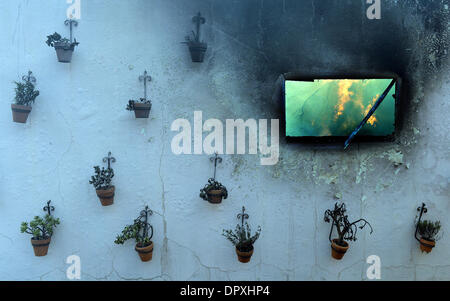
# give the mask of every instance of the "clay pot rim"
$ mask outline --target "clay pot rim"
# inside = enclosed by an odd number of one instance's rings
[[[144,247],[139,247],[137,243],[135,246],[135,251],[142,254],[152,253],[153,251],[154,246],[152,241],[150,241],[150,244]]]
[[[32,236],[31,241],[38,241],[43,242],[41,241],[51,240],[51,236],[48,237],[44,239],[37,239],[33,237]]]
[[[222,195],[224,193],[223,189],[211,189],[206,192],[207,194],[216,195],[220,195],[218,194]]]
[[[347,243],[345,240],[343,241],[346,245],[347,246],[342,246],[337,243],[337,241],[340,239],[335,238],[337,239],[332,239],[332,246],[333,244],[340,248],[344,249],[348,249],[349,247],[348,241]]]
[[[236,250],[240,253],[252,253],[254,251],[254,247],[252,244],[251,249],[250,251],[240,251],[236,245]]]
[[[115,186],[113,185],[111,185],[110,188],[106,189],[96,189],[97,192],[110,192],[111,190],[115,190]]]
[[[31,111],[32,107],[31,105],[25,105],[11,104],[11,108],[14,110],[15,109],[20,109],[24,110]]]

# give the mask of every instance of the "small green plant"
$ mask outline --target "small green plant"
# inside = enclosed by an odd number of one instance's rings
[[[208,192],[212,190],[220,190],[222,191],[222,195],[224,199],[227,199],[228,195],[228,193],[226,187],[224,186],[219,182],[213,178],[210,178],[204,188],[200,190],[200,197],[205,200],[208,200]]]
[[[336,203],[333,210],[326,210],[324,216],[324,221],[328,223],[332,222],[331,232],[330,230],[329,239],[331,243],[331,237],[334,226],[337,232],[338,236],[337,244],[345,247],[346,245],[345,240],[356,241],[357,228],[362,229],[367,225],[369,226],[371,231],[370,234],[373,232],[372,226],[366,220],[362,218],[353,222],[349,222],[348,217],[346,213],[346,208],[345,203],[340,204]],[[360,226],[357,225],[360,224]]]
[[[128,225],[123,229],[121,234],[116,237],[115,244],[123,244],[130,239],[134,239],[138,247],[145,247],[151,244],[151,240],[153,235],[153,227],[147,222],[148,216],[150,214],[153,212],[146,207],[144,211],[142,211],[140,216],[136,219],[132,225]]]
[[[253,236],[251,233],[251,229],[248,223],[242,219],[242,223],[236,225],[236,229],[234,231],[230,229],[229,231],[224,229],[222,235],[228,239],[239,251],[244,252],[249,252],[253,249],[253,245],[260,235],[261,231],[261,227],[259,225],[257,230]],[[246,210],[243,208],[243,212]]]
[[[90,184],[93,184],[96,190],[106,190],[112,187],[111,183],[114,176],[114,172],[112,168],[106,168],[102,167],[101,170],[99,166],[95,166],[94,165],[95,175],[91,177]]]
[[[17,105],[21,105],[28,106],[33,103],[39,94],[40,92],[37,90],[35,90],[35,86],[33,82],[33,78],[32,73],[33,72],[29,71],[27,76],[23,76],[22,78],[22,82],[14,82],[16,85],[15,91],[16,95],[15,98],[15,102]]]
[[[129,100],[129,104],[128,102],[126,109],[130,111],[134,111],[135,109],[135,105],[136,101],[134,100]],[[147,98],[140,98],[139,102],[143,104],[151,104],[151,101],[146,99]]]
[[[73,43],[69,39],[65,38],[62,38],[62,36],[56,32],[54,34],[50,35],[47,36],[47,40],[46,43],[49,47],[62,46],[66,48],[71,48],[78,45],[80,43],[78,43],[75,38]]]
[[[418,223],[418,231],[422,238],[429,241],[434,241],[438,239],[437,236],[440,230],[441,226],[440,221],[435,221],[435,222],[427,220],[423,220]]]
[[[50,238],[53,234],[53,230],[60,222],[59,218],[55,218],[47,213],[44,218],[37,216],[35,216],[33,220],[28,224],[26,221],[21,224],[21,233],[26,233],[32,235],[34,240],[44,240]]]

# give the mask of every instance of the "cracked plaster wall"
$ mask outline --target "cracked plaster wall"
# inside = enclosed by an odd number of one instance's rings
[[[445,121],[449,112],[448,31],[448,1],[382,1],[382,20],[369,21],[365,16],[365,1],[180,0],[82,1],[82,18],[74,33],[80,44],[75,51],[72,64],[57,64],[55,52],[44,44],[45,36],[55,31],[69,35],[63,23],[67,4],[62,0],[50,0],[45,6],[38,0],[17,0],[0,2],[0,99],[3,108],[0,112],[0,280],[66,280],[66,256],[74,254],[81,256],[82,280],[366,280],[366,257],[373,254],[381,257],[383,280],[450,280],[449,238],[449,124]],[[280,143],[281,160],[276,166],[260,166],[258,156],[224,156],[224,161],[218,168],[218,179],[228,187],[230,197],[218,206],[201,201],[197,194],[213,171],[207,156],[173,156],[170,147],[172,121],[178,118],[193,120],[193,110],[203,110],[203,118],[280,118],[280,107],[272,97],[278,75],[288,71],[341,72],[356,71],[394,71],[404,78],[406,99],[398,137],[394,143],[354,144],[348,152],[332,147]],[[323,214],[339,198],[346,202],[351,218],[365,217],[375,227],[372,236],[363,230],[342,261],[331,260],[328,239],[329,225],[323,222]],[[113,244],[115,235],[136,217],[146,203],[156,212],[151,219],[155,231],[153,260],[147,264],[140,261],[131,242],[121,246]],[[20,223],[42,213],[41,209],[50,198],[62,222],[55,232],[47,257],[34,257],[28,236],[19,232]],[[239,264],[232,246],[220,235],[223,228],[235,227],[237,213],[243,204],[248,208],[252,225],[261,224],[263,231],[250,264]],[[40,94],[26,125],[13,123],[9,106],[14,96],[13,82],[30,69],[36,74]],[[413,237],[415,210],[424,200],[430,209],[426,217],[442,219],[443,236],[431,254],[423,255]],[[117,188],[114,206],[101,207],[88,178],[109,150],[116,157],[114,182]],[[205,15],[204,38],[210,45],[203,64],[192,64],[182,38],[192,29],[191,16],[199,10]],[[152,77],[149,92],[153,105],[150,120],[136,120],[125,108],[128,99],[142,97],[142,88],[137,79],[146,68]]]

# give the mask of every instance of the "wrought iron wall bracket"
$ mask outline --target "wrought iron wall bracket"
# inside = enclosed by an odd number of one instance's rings
[[[217,151],[214,156],[209,159],[211,160],[209,161],[214,162],[214,174],[213,178],[215,181],[216,175],[217,163],[221,163],[223,161],[221,157],[219,157]]]
[[[73,26],[77,27],[78,25],[78,21],[73,19],[68,19],[63,23],[67,26],[68,24],[70,28],[70,41],[72,44],[73,40]]]
[[[139,76],[139,81],[144,82],[144,99],[147,100],[147,80],[149,83],[152,79],[150,75],[149,76],[146,70],[145,70],[143,75]]]
[[[427,213],[428,209],[427,211],[426,204],[424,203],[422,203],[422,206],[417,208],[417,210],[419,213],[419,218],[416,225],[415,235],[414,235],[416,240],[420,242],[420,238],[417,237],[419,224],[421,221],[421,220],[423,213]]]
[[[241,222],[242,228],[244,225],[244,223],[246,219],[249,219],[249,215],[246,213],[245,212],[245,208],[243,205],[242,210],[242,212],[237,215],[237,218],[241,220]]]
[[[26,75],[22,76],[22,80],[26,82],[31,82],[29,83],[35,84],[36,82],[36,78],[33,76],[31,71],[28,71],[28,75]]]
[[[200,42],[200,28],[201,24],[205,24],[206,20],[204,17],[202,17],[200,12],[198,12],[198,14],[192,18],[193,23],[195,23],[196,27],[196,37],[195,35],[196,42]]]
[[[54,206],[52,206],[50,205],[51,201],[50,199],[48,202],[47,200],[47,205],[43,207],[43,211],[45,211],[49,214],[47,215],[51,215],[51,212],[55,210]]]
[[[113,157],[112,156],[111,152],[109,152],[107,157],[103,158],[103,162],[108,164],[108,169],[110,169],[111,165],[111,163],[115,163],[116,161],[117,160]]]
[[[145,209],[140,212],[140,216],[137,219],[138,221],[142,223],[144,227],[143,232],[143,238],[148,237],[149,237],[150,240],[153,236],[153,228],[148,222],[148,220],[149,216],[153,215],[153,211],[146,206]],[[149,236],[148,233],[150,229],[151,233]]]

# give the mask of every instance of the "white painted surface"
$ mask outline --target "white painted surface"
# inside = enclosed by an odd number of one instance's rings
[[[391,144],[360,145],[346,152],[339,150],[314,150],[296,145],[280,144],[281,160],[276,166],[260,166],[258,156],[226,156],[218,169],[218,178],[228,189],[230,197],[220,205],[212,205],[198,198],[199,191],[212,174],[212,166],[206,155],[174,156],[171,151],[171,122],[178,118],[193,119],[193,110],[203,110],[204,120],[211,118],[270,118],[271,114],[258,107],[258,99],[273,90],[273,81],[260,82],[242,66],[239,51],[243,49],[223,29],[224,24],[210,22],[204,37],[210,44],[204,64],[191,64],[186,46],[180,43],[191,28],[190,17],[200,8],[207,12],[209,5],[194,5],[194,1],[82,1],[82,20],[73,33],[81,44],[76,48],[71,65],[58,63],[54,50],[45,45],[45,36],[56,31],[68,37],[68,29],[63,24],[67,3],[53,0],[44,6],[41,1],[14,0],[0,2],[0,106],[0,280],[66,280],[66,258],[73,254],[81,257],[81,280],[366,280],[367,256],[376,254],[381,258],[382,280],[450,280],[449,199],[449,130],[448,119],[450,90],[448,75],[433,87],[426,86],[418,111],[406,126],[401,139]],[[323,222],[323,212],[334,205],[333,195],[341,192],[352,220],[364,216],[374,227],[373,236],[363,229],[341,262],[331,259],[328,239],[329,225]],[[156,212],[151,219],[155,232],[153,261],[142,264],[131,241],[123,246],[112,243],[125,224],[131,223],[146,203]],[[20,223],[42,213],[42,208],[50,198],[56,208],[55,214],[63,221],[56,230],[46,257],[34,257],[29,236],[19,232]],[[252,225],[261,225],[263,230],[250,264],[240,264],[232,246],[221,234],[223,228],[235,228],[237,214],[243,204],[247,207]],[[14,82],[30,69],[34,72],[41,92],[25,125],[12,122],[10,104],[14,96]],[[413,239],[415,210],[424,200],[430,209],[426,217],[442,219],[444,236],[430,255],[421,254],[417,242]],[[115,204],[110,207],[102,207],[89,181],[94,165],[99,165],[109,150],[118,161],[114,164],[116,193]],[[148,90],[153,106],[150,120],[137,120],[125,109],[128,99],[142,97],[143,89],[137,78],[146,69],[153,78]],[[394,148],[403,152],[405,164],[396,169],[384,154]],[[414,134],[413,127],[421,132]]]

